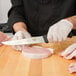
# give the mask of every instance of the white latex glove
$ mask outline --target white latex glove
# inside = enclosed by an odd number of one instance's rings
[[[76,72],[76,63],[72,63],[69,65],[69,69],[68,69],[70,73]]]
[[[22,31],[17,31],[19,32],[16,32],[12,39],[13,40],[17,40],[21,39],[30,38],[31,37],[30,33]],[[22,50],[22,45],[17,45],[12,47],[15,49],[18,50]]]
[[[76,58],[76,43],[73,44],[67,48],[64,52],[61,53],[61,57],[62,56],[67,59],[69,59]]]
[[[59,41],[66,40],[66,39],[68,35],[71,31],[73,27],[73,24],[69,21],[65,19],[64,19],[62,20],[61,20],[49,28],[48,35],[47,33],[47,38],[49,42],[54,42]]]

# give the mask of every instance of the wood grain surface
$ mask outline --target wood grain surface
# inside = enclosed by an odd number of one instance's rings
[[[23,56],[21,52],[19,51],[14,50],[11,46],[5,46],[7,45],[0,46],[0,76],[76,76],[76,73],[70,74],[68,71],[68,67],[70,63],[75,62],[76,62],[76,59],[68,60],[65,59],[59,56],[60,52],[64,51],[64,49],[68,47],[70,45],[74,43],[76,43],[76,37],[71,37],[73,38],[68,38],[66,41],[54,43],[50,43],[44,44],[46,43],[42,44],[37,44],[40,46],[53,48],[55,49],[55,53],[51,56],[47,58],[43,59],[29,59]]]

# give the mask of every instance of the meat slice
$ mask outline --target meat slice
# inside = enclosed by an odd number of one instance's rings
[[[30,46],[24,46],[22,52],[22,54],[26,57],[34,59],[40,59],[45,58],[53,54],[54,49],[49,48],[45,48],[38,46],[28,47]]]
[[[1,42],[5,41],[10,40],[10,37],[5,34],[2,32],[0,32],[0,44],[1,46]]]
[[[72,63],[69,65],[69,69],[68,69],[70,73],[72,73],[76,72],[76,63]]]

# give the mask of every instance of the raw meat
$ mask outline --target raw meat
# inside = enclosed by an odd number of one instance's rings
[[[68,70],[69,70],[70,73],[72,73],[76,72],[76,63],[71,63]]]
[[[54,49],[49,48],[45,48],[38,46],[28,47],[30,46],[24,46],[22,52],[22,54],[26,57],[34,59],[40,59],[45,58],[53,54]]]
[[[10,36],[9,38],[7,35],[2,32],[0,32],[0,44],[1,46],[1,42],[5,41],[10,40]]]

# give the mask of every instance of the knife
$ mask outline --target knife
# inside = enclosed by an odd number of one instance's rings
[[[44,43],[48,43],[47,36],[48,35],[45,35],[41,36],[33,37],[29,38],[17,40],[7,41],[2,42],[2,44],[9,45],[22,45],[27,44],[25,45],[32,44]],[[71,38],[73,36],[75,36],[71,31],[70,34],[67,36]]]
[[[2,44],[9,45],[22,45],[27,44],[25,45],[32,44],[45,43],[47,43],[48,42],[47,37],[45,34],[44,36],[40,36],[34,37],[23,39],[18,40],[14,40],[2,42]]]

